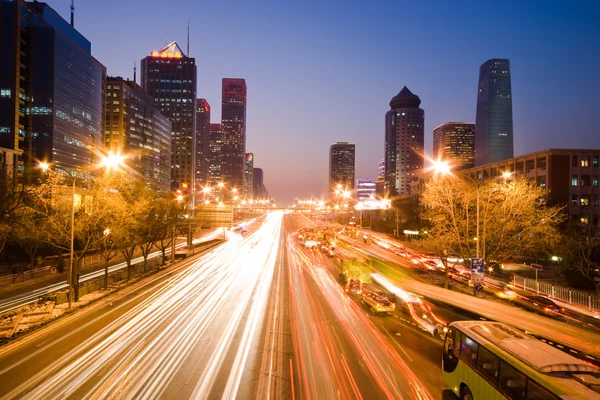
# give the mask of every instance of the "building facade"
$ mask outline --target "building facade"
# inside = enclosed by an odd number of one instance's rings
[[[154,51],[141,61],[141,86],[154,100],[155,106],[172,122],[172,132],[171,189],[195,193],[196,161],[196,98],[197,72],[194,58],[186,56],[175,41],[158,51]]]
[[[513,137],[512,102],[511,84],[510,63],[508,59],[490,59],[480,66],[478,89],[475,134],[475,166],[496,162],[512,158],[514,154]]]
[[[253,198],[253,178],[254,166],[253,161],[254,163],[254,157],[253,153],[245,153],[244,170],[244,183],[243,188],[242,195],[247,198]]]
[[[216,124],[210,123],[209,139],[208,165],[208,185],[214,186],[215,185],[222,181],[221,166],[222,168],[222,137],[221,124]]]
[[[244,162],[246,143],[246,119],[247,87],[244,79],[227,78],[223,78],[222,83],[222,104],[221,121],[222,143],[221,178],[226,184],[236,188],[243,188],[244,184]]]
[[[448,122],[440,125],[433,130],[433,156],[434,160],[447,162],[455,170],[460,170],[474,167],[474,161],[475,129],[475,123],[455,122]]]
[[[585,225],[592,226],[594,230],[598,228],[600,209],[600,150],[560,149],[549,149],[461,171],[476,179],[489,179],[502,176],[503,172],[511,172],[514,178],[520,178],[524,177],[533,181],[536,185],[544,188],[546,193],[546,199],[550,205],[566,205],[570,220]]]
[[[253,193],[252,197],[258,199],[263,198],[263,188],[264,190],[263,181],[263,170],[260,168],[253,168]]]
[[[209,165],[210,143],[210,105],[206,99],[197,99],[196,108],[196,187],[199,188],[208,184],[209,179]]]
[[[385,173],[384,194],[388,196],[409,195],[411,183],[417,180],[417,174],[424,166],[424,110],[419,107],[421,103],[421,99],[405,86],[390,102],[390,108],[385,117]]]
[[[345,190],[352,192],[354,191],[355,171],[355,145],[347,142],[338,142],[330,145],[329,158],[329,197],[333,196],[339,184]]]
[[[95,161],[95,154],[100,150],[103,125],[103,115],[106,68],[91,55],[91,43],[46,3],[19,1],[0,1],[0,51],[2,55],[0,59],[0,158],[2,169],[2,180],[24,176],[28,180],[38,162],[44,161],[64,170],[77,170],[88,166]]]
[[[113,152],[126,155],[125,163],[131,167],[145,181],[147,186],[157,191],[160,196],[168,196],[171,185],[171,123],[154,105],[154,99],[133,81],[124,80],[120,77],[108,77],[105,105],[105,123],[103,139],[105,147]]]
[[[356,197],[359,201],[364,200],[371,198],[376,198],[376,183],[369,179],[358,178],[356,186]]]

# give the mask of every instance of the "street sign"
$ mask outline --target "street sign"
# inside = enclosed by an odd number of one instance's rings
[[[471,281],[475,284],[479,284],[483,283],[485,279],[485,275],[481,273],[473,272],[471,274]]]
[[[477,283],[479,284],[475,285],[475,290],[478,292],[482,290],[483,289],[483,285],[481,283]]]
[[[536,270],[541,271],[542,269],[542,265],[532,263],[531,265],[531,269],[532,268]]]
[[[471,265],[472,271],[473,273],[477,273],[484,274],[485,270],[484,269],[484,260],[481,258],[474,258],[472,259],[471,260]]]

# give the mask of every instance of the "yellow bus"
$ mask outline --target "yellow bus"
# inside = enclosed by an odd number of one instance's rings
[[[461,400],[492,400],[499,399],[532,400],[584,399],[589,400],[600,399],[600,370],[594,366],[574,357],[505,324],[488,321],[461,321],[450,324],[445,339],[442,364],[444,381]]]

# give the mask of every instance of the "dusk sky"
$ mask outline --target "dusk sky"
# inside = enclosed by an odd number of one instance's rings
[[[511,59],[515,155],[551,148],[600,148],[600,79],[600,1],[592,1],[391,1],[264,1],[123,0],[75,1],[75,27],[92,42],[92,54],[107,67],[108,74],[132,78],[134,61],[139,65],[140,60],[169,42],[176,40],[185,52],[187,24],[190,20],[190,56],[195,58],[198,71],[198,97],[207,99],[212,107],[212,123],[220,123],[221,79],[225,77],[245,78],[248,86],[247,128],[247,151],[255,153],[255,167],[264,168],[265,185],[279,205],[289,205],[295,197],[327,197],[328,149],[336,140],[356,143],[356,177],[376,178],[377,163],[384,157],[384,118],[390,100],[405,85],[421,98],[425,116],[425,150],[431,154],[433,128],[448,120],[474,122],[479,65],[491,57]],[[68,21],[70,0],[49,0],[49,4]]]

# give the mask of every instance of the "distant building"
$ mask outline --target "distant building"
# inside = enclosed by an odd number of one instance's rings
[[[209,170],[210,137],[210,105],[206,99],[197,99],[196,106],[196,186],[198,189],[208,184]]]
[[[378,174],[377,180],[376,183],[376,195],[380,197],[384,197],[385,195],[385,159],[382,159],[378,164],[377,170]]]
[[[513,141],[513,125],[510,63],[508,59],[490,59],[481,65],[479,76],[475,133],[475,167],[512,158],[514,154]]]
[[[0,181],[15,183],[25,173],[26,181],[31,181],[30,177],[38,161],[44,161],[66,170],[74,170],[86,167],[95,161],[95,153],[99,150],[103,125],[104,89],[106,70],[91,54],[91,43],[46,3],[18,1],[1,1],[0,7],[0,107]]]
[[[421,99],[405,86],[390,102],[390,111],[386,112],[385,155],[385,196],[410,195],[410,184],[417,180],[417,174],[424,166],[424,111],[420,107]]]
[[[455,122],[447,122],[440,125],[433,130],[433,159],[447,162],[452,166],[454,170],[458,170],[474,167],[475,123]]]
[[[261,198],[263,195],[263,170],[260,168],[253,168],[253,193],[252,197],[255,198]]]
[[[246,117],[247,87],[244,79],[227,78],[223,78],[222,83],[222,105],[221,120],[222,142],[222,158],[221,177],[226,184],[236,188],[242,189],[244,185],[244,161],[246,145]]]
[[[548,203],[554,205],[558,204],[567,205],[570,220],[585,226],[591,226],[593,231],[598,229],[600,210],[600,149],[548,149],[461,171],[475,179],[484,179],[500,177],[505,172],[511,172],[515,178],[526,177],[545,189]]]
[[[247,198],[253,198],[253,175],[254,169],[253,165],[254,158],[253,153],[245,153],[244,172],[244,183],[243,188],[242,195]]]
[[[170,190],[171,154],[171,123],[154,105],[154,100],[138,85],[134,81],[124,80],[120,77],[107,77],[107,88],[105,122],[103,140],[105,147],[113,152],[127,155],[126,163],[140,175],[149,187],[155,189],[161,196],[167,196]]]
[[[369,179],[363,179],[359,178],[357,181],[356,190],[356,196],[358,200],[365,200],[371,198],[376,198],[376,183]]]
[[[208,161],[208,184],[213,186],[222,181],[221,169],[222,157],[222,139],[221,124],[216,124],[210,123],[209,144],[209,151],[207,159]]]
[[[340,184],[343,189],[352,193],[354,191],[355,169],[355,145],[347,142],[338,142],[331,145],[329,155],[329,195],[333,196],[336,189]]]
[[[185,190],[195,194],[196,164],[196,98],[197,72],[194,58],[188,57],[174,41],[160,50],[155,51],[141,61],[141,83],[143,88],[154,99],[155,105],[172,123],[172,160],[171,187],[175,190]]]

